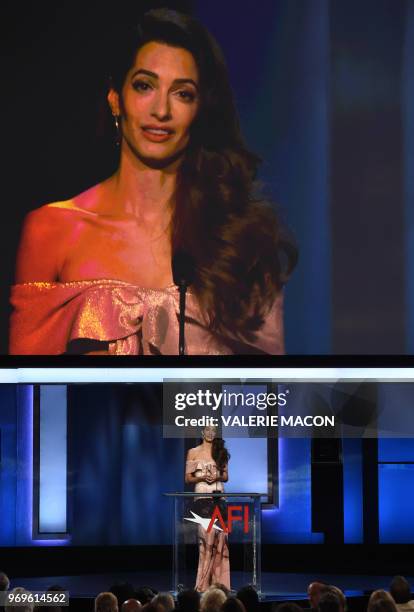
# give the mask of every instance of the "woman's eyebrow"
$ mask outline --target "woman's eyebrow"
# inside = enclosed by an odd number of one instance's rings
[[[147,76],[149,76],[156,79],[159,79],[159,75],[153,72],[146,69],[141,68],[137,70],[132,74],[131,79],[138,75],[139,74],[143,74]],[[179,79],[174,79],[173,84],[183,84],[187,83],[192,84],[198,91],[198,86],[197,84],[193,79],[189,78],[177,78]]]

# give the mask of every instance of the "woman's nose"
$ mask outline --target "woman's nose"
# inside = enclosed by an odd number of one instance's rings
[[[167,92],[159,91],[156,96],[155,96],[151,114],[159,120],[165,120],[171,118],[171,113],[170,102],[169,97]]]

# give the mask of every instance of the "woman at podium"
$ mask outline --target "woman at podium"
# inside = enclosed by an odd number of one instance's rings
[[[224,484],[228,479],[228,464],[230,456],[223,439],[217,436],[217,428],[213,426],[206,426],[202,431],[202,443],[188,451],[186,463],[185,483],[195,484],[195,492],[206,493],[224,492]],[[209,533],[200,524],[198,528],[199,546],[199,558],[195,589],[201,592],[206,590],[213,583],[221,583],[230,589],[230,574],[228,540],[227,533],[212,528]],[[213,498],[199,498],[200,506],[205,510],[210,510],[206,515],[211,516],[213,508]]]

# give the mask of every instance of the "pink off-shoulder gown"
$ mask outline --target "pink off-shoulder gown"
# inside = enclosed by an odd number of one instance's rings
[[[174,285],[163,289],[146,289],[126,282],[115,280],[98,279],[67,282],[30,282],[13,285],[11,292],[11,302],[13,309],[10,325],[10,354],[21,355],[55,355],[70,352],[89,352],[76,349],[80,341],[93,341],[113,355],[178,355],[179,317],[179,291]],[[260,330],[241,339],[215,334],[210,331],[201,312],[196,297],[189,289],[187,297],[185,334],[187,355],[273,354],[284,353],[283,332],[283,293],[278,295]]]
[[[224,531],[220,531],[213,529],[209,532],[199,524],[198,529],[199,557],[195,589],[203,593],[210,586],[215,583],[220,583],[226,586],[230,591],[230,570],[228,540],[228,536]],[[193,473],[198,476],[205,477],[209,475],[215,478],[218,474],[216,463],[212,460],[191,460],[186,462],[186,473]],[[210,484],[204,481],[195,484],[195,492],[207,493],[224,491],[224,484],[220,481]]]

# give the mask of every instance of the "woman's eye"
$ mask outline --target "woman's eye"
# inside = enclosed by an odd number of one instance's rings
[[[147,91],[151,88],[150,84],[144,81],[138,80],[132,83],[133,88],[138,91],[146,92]]]
[[[193,92],[186,90],[181,90],[177,92],[178,96],[184,101],[191,102],[195,100],[195,95]]]

